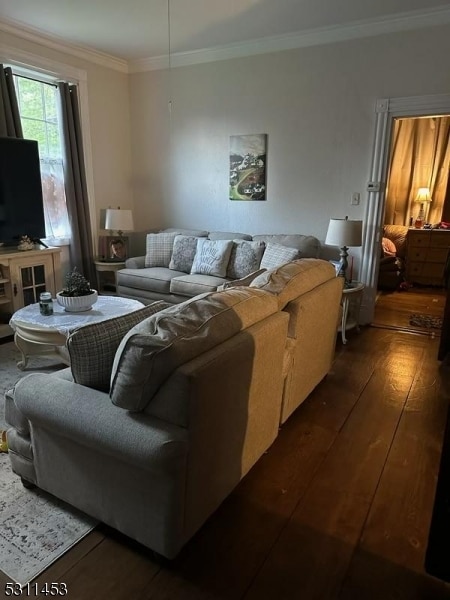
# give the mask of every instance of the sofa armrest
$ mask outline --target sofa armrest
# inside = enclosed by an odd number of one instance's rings
[[[125,268],[135,269],[144,268],[145,266],[145,256],[139,256],[137,257],[133,257],[126,259],[125,264]]]
[[[96,452],[100,452],[134,464],[151,471],[160,471],[187,454],[187,433],[185,429],[163,421],[145,413],[133,414],[113,405],[107,393],[102,392],[46,374],[36,373],[25,377],[16,384],[14,391],[14,401],[17,408],[30,422],[32,426],[44,429],[59,437],[65,437]]]

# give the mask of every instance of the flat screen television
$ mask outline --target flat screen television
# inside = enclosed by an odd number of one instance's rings
[[[17,246],[21,236],[26,235],[37,240],[45,237],[45,225],[38,143],[32,140],[4,137],[0,137],[0,242],[7,246]]]

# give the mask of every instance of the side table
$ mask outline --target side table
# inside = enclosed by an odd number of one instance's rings
[[[125,261],[121,262],[121,261],[108,262],[108,261],[95,260],[94,262],[96,271],[97,281],[97,291],[100,293],[106,291],[102,286],[100,274],[102,272],[114,272],[114,292],[117,292],[117,271],[125,268]]]
[[[338,330],[341,331],[342,341],[343,345],[347,343],[346,332],[354,327],[359,332],[359,314],[363,291],[365,287],[365,284],[360,282],[352,282],[344,287],[342,294],[342,315],[341,324]]]

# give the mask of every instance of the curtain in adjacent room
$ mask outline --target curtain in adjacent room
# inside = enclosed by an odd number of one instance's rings
[[[395,120],[391,154],[391,162],[386,194],[385,224],[409,225],[411,217],[416,218],[421,204],[414,202],[419,188],[428,187],[431,193],[432,203],[424,205],[426,221],[433,224],[441,222],[450,165],[450,116],[438,117],[399,119]]]
[[[77,267],[91,283],[95,281],[95,273],[93,265],[93,251],[86,178],[84,160],[78,97],[76,85],[60,82],[58,85],[60,93],[64,151],[64,163],[66,198],[67,207],[72,236],[70,246],[70,252],[71,264]]]
[[[13,74],[11,68],[0,65],[0,137],[12,137],[23,138],[23,134],[15,89],[13,79]]]

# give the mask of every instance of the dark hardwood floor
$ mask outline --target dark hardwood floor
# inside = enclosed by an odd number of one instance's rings
[[[424,329],[410,324],[409,320],[412,314],[417,313],[430,315],[434,317],[443,317],[446,298],[446,291],[444,288],[430,287],[414,287],[404,291],[381,292],[377,298],[375,315],[372,323],[376,326],[397,328],[408,331],[415,331],[419,333],[424,333]],[[429,330],[429,332],[439,336],[439,330]]]
[[[242,482],[170,565],[156,561],[151,552],[104,527],[99,527],[40,576],[38,582],[66,582],[71,599],[202,600],[222,599],[275,600],[450,599],[450,585],[425,574],[424,562],[450,391],[450,369],[437,362],[439,338],[376,326],[349,332],[348,344],[343,346],[338,338],[335,361],[331,372],[281,429],[278,439]]]

